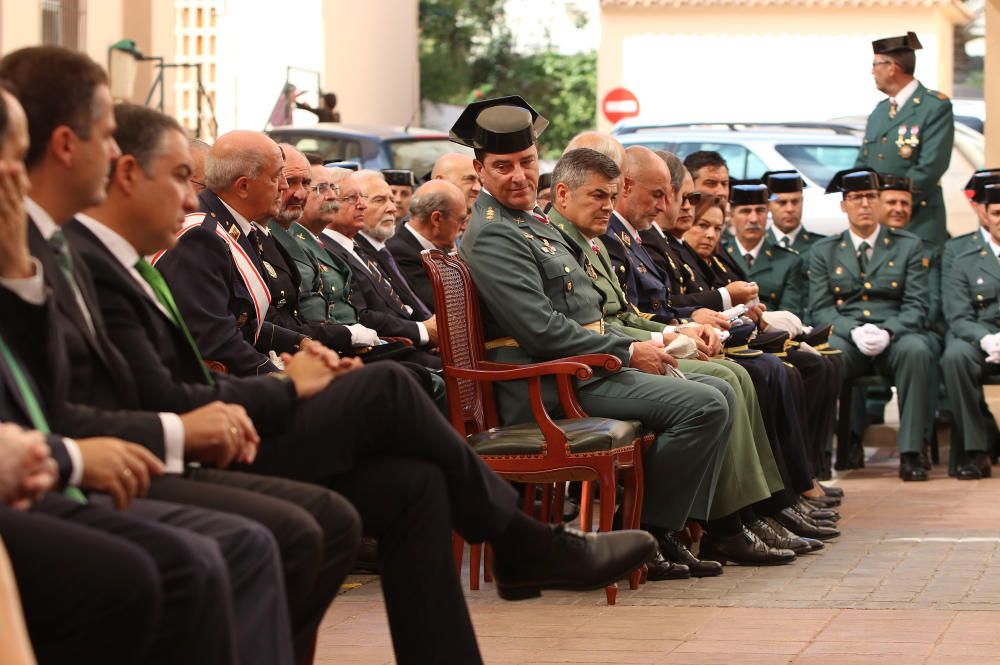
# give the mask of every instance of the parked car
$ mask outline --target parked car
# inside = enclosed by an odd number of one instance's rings
[[[271,129],[268,133],[275,141],[289,143],[301,151],[319,154],[327,162],[341,161],[356,162],[364,169],[405,169],[413,171],[418,179],[428,173],[437,159],[443,154],[457,152],[468,152],[471,156],[471,150],[448,141],[448,135],[438,131],[421,128],[368,125],[356,125],[337,123],[320,123],[312,126],[283,126]]]
[[[765,171],[795,169],[802,173],[806,186],[804,193],[804,225],[812,231],[823,234],[837,233],[846,228],[846,218],[840,208],[840,196],[823,194],[834,173],[854,165],[864,128],[864,118],[858,119],[851,117],[828,122],[754,123],[731,123],[659,125],[620,123],[612,132],[626,146],[639,145],[671,152],[682,158],[697,150],[715,150],[726,159],[733,179],[759,178]],[[962,187],[973,171],[981,167],[984,141],[979,133],[978,154],[975,147],[977,132],[957,123],[955,148],[950,169],[943,180],[949,214],[949,229],[953,235],[973,229],[976,224],[974,214],[964,198]]]

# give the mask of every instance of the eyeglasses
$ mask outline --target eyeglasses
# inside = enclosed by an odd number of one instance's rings
[[[862,193],[852,193],[845,195],[844,199],[849,202],[856,205],[866,201],[870,205],[875,203],[879,198],[879,194],[876,192],[864,192]]]
[[[892,64],[893,61],[889,60],[880,60],[878,61],[873,61],[872,66],[873,70],[876,67],[889,64]]]
[[[682,199],[685,204],[698,205],[701,201],[704,195],[700,192],[690,192],[683,195]]]
[[[353,194],[338,198],[337,200],[342,203],[346,203],[352,205],[356,205],[359,200],[368,201],[368,196],[357,194]]]
[[[339,193],[339,189],[336,185],[332,185],[328,183],[320,183],[310,187],[311,191],[318,194],[324,194],[331,191],[335,193]]]

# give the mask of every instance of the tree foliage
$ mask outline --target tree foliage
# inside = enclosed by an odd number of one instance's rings
[[[515,51],[513,37],[505,24],[502,0],[474,0],[467,2],[452,0],[422,0],[420,4],[421,38],[421,97],[436,102],[464,104],[477,99],[516,94],[523,97],[552,123],[540,141],[540,150],[545,157],[557,157],[565,145],[576,133],[593,127],[596,111],[596,52],[565,55],[550,49],[524,54]]]

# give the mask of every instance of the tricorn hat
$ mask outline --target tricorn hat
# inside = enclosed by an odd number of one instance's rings
[[[984,199],[983,201],[984,205],[1000,204],[1000,185],[994,184],[988,185],[984,188]]]
[[[412,171],[403,169],[383,169],[381,172],[385,178],[386,182],[391,186],[408,186],[412,188],[416,187],[415,177]]]
[[[911,51],[922,49],[922,45],[914,32],[907,32],[906,35],[881,39],[872,41],[873,53],[878,54],[885,54],[898,52]]]
[[[515,95],[472,103],[467,106],[451,129],[449,137],[451,141],[467,147],[495,154],[509,154],[524,150],[531,146],[548,126],[548,120],[538,114],[523,98]]]
[[[740,184],[731,186],[729,199],[731,206],[755,205],[766,204],[769,199],[767,186],[761,184]]]
[[[979,203],[984,203],[983,199],[985,192],[985,187],[989,185],[1000,184],[1000,169],[984,169],[975,172],[965,186],[966,195],[974,202]]]
[[[912,178],[892,174],[878,173],[879,183],[879,189],[883,191],[904,191],[913,193]]]
[[[783,170],[779,171],[769,171],[764,173],[760,178],[768,188],[771,194],[795,193],[803,191],[804,186],[804,182],[799,172],[794,170]]]
[[[878,175],[873,169],[865,167],[861,168],[854,167],[837,172],[832,178],[825,191],[827,193],[860,191],[875,190],[879,190],[879,180]]]

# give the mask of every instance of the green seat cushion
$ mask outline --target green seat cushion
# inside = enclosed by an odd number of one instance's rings
[[[589,418],[559,420],[553,421],[566,432],[571,453],[578,454],[604,452],[631,444],[641,429],[641,424],[637,421],[622,421],[604,418],[591,417]],[[468,437],[469,442],[478,454],[486,456],[519,455],[541,455],[544,438],[541,431],[534,422],[516,425],[494,428]]]

